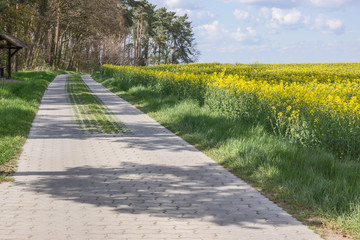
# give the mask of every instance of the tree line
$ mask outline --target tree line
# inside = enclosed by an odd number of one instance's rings
[[[24,69],[35,69],[40,66],[50,67],[54,69],[61,69],[91,72],[103,64],[146,66],[157,64],[166,64],[189,63],[196,61],[199,54],[196,47],[192,26],[187,15],[179,16],[165,8],[159,8],[145,0],[59,0],[0,0],[0,32],[10,33],[28,45],[28,49],[23,50],[16,54],[15,68]],[[3,62],[5,52],[0,53]]]

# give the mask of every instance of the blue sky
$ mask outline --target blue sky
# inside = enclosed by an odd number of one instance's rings
[[[206,0],[149,0],[149,2],[160,7],[165,7],[171,11],[175,11],[179,15],[187,14],[193,24],[198,50],[202,53],[198,62],[243,63],[293,63],[336,62],[360,62],[360,0]]]

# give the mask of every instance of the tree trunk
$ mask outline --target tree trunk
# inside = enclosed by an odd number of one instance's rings
[[[18,70],[18,55],[15,55],[14,58],[14,72],[17,72]],[[18,12],[19,8],[19,4],[16,4],[16,9]],[[15,31],[15,35],[16,37],[18,32],[17,30],[19,29],[16,29]]]
[[[71,52],[70,50],[71,54],[71,57],[68,64],[67,70],[71,71],[73,70],[72,66],[73,68],[74,59],[75,61],[76,46],[76,42],[74,42],[72,48],[70,45]]]
[[[11,79],[11,70],[12,72],[11,65],[11,50],[10,46],[11,46],[9,42],[8,44],[8,48],[9,46],[8,53],[7,68],[8,75],[8,79]]]
[[[136,38],[133,39],[133,45],[134,43],[133,48],[133,65],[136,66]]]
[[[157,49],[157,45],[158,44],[154,43],[154,50],[153,63],[155,66],[157,58],[156,57]]]
[[[127,50],[126,47],[127,35],[126,33],[124,37],[124,41],[123,52],[124,50],[123,59],[123,65],[126,65],[125,59],[126,59]]]
[[[62,47],[62,51],[60,55],[60,59],[58,63],[58,67],[59,65],[61,69],[67,69],[65,68],[66,64],[67,56],[69,41],[67,38],[66,40],[64,39],[62,45],[63,45]],[[64,33],[64,37],[65,39],[66,37],[66,33]]]
[[[161,47],[159,43],[159,47],[158,58],[158,65],[162,64],[161,63]]]
[[[55,37],[55,30],[54,28],[50,28],[49,32],[49,36],[48,43],[49,43],[48,48],[48,64],[51,66],[53,66],[53,58],[54,54],[53,54],[55,46],[55,41],[54,43]]]
[[[121,49],[121,32],[119,32],[119,47],[120,45],[119,50],[119,64],[121,65],[123,57],[123,51]]]
[[[41,34],[38,40],[38,44],[35,47],[34,52],[32,56],[31,62],[30,66],[32,70],[35,66],[35,63],[37,63],[39,54],[40,52],[40,44],[45,38],[45,33]]]
[[[146,66],[149,66],[149,50],[150,38],[148,33],[146,36],[145,48],[144,50],[145,56]]]
[[[31,68],[32,70],[35,66],[36,61],[37,62],[40,50],[38,46],[35,51],[35,53],[32,61]]]
[[[141,15],[141,20],[139,24],[139,28],[138,45],[138,65],[142,64],[143,60],[142,62],[142,36],[143,22],[143,18]]]
[[[175,64],[175,55],[176,51],[175,44],[176,46],[175,40],[172,48],[172,50],[171,63],[174,64]]]
[[[36,28],[34,35],[33,42],[35,44],[31,44],[30,47],[27,52],[26,63],[26,67],[29,68],[32,63],[32,62],[34,55],[35,50],[39,47],[41,36],[41,28],[39,23],[38,25],[37,23]]]
[[[57,57],[55,65],[56,69],[58,69],[61,64],[62,51],[63,51],[64,34],[62,34],[60,40],[60,45],[58,49]]]
[[[56,71],[57,67],[57,59],[59,43],[59,37],[60,21],[60,3],[58,0],[57,15],[56,22],[55,39],[55,47],[54,64],[54,68]]]

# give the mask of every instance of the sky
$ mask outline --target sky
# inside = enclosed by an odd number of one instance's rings
[[[147,0],[158,8],[165,7],[169,10],[176,12],[178,16],[187,14],[193,26],[197,47],[201,54],[197,62],[244,63],[309,63],[360,62],[360,0]]]

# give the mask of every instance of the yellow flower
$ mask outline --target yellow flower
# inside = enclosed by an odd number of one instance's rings
[[[144,81],[150,81],[172,83],[180,92],[182,87],[194,86],[200,92],[194,94],[203,94],[207,88],[212,88],[241,95],[246,99],[254,99],[256,103],[246,102],[254,112],[261,108],[270,109],[272,116],[281,120],[286,119],[288,124],[301,121],[313,122],[313,126],[321,130],[320,124],[325,127],[335,127],[344,133],[344,137],[348,132],[352,136],[359,136],[360,132],[360,63],[322,64],[273,64],[239,65],[208,63],[199,64],[175,65],[159,65],[148,67],[140,67],[103,65],[103,69],[107,70],[118,71],[122,74],[126,74],[132,78],[140,78]],[[263,116],[265,120],[268,116]],[[360,145],[360,141],[355,143]]]

